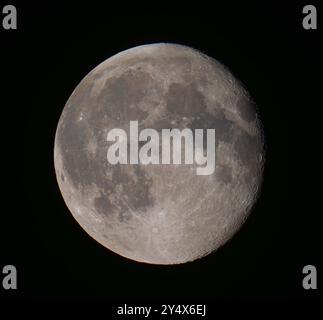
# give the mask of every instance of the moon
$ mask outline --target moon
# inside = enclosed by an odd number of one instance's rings
[[[64,200],[75,219],[90,236],[110,250],[124,257],[140,262],[155,264],[178,264],[196,260],[214,252],[228,241],[244,223],[257,199],[262,181],[265,158],[264,138],[262,126],[255,102],[242,84],[223,64],[193,48],[176,44],[158,43],[135,47],[119,53],[99,64],[77,86],[64,107],[57,126],[54,147],[54,162],[57,181]],[[215,129],[215,171],[209,175],[196,175],[194,165],[160,164],[135,165],[111,164],[107,161],[107,132],[115,127],[129,132],[129,121],[138,120],[139,129],[152,128],[159,132],[163,129]]]

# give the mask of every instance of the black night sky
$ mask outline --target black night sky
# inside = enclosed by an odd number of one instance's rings
[[[279,2],[259,2],[258,6],[218,1],[208,7],[200,3],[188,4],[186,9],[157,5],[144,8],[115,7],[75,2],[74,6],[56,2],[49,4],[28,2],[16,4],[18,15],[18,30],[0,30],[1,58],[1,71],[2,159],[6,162],[2,168],[2,199],[0,245],[0,268],[7,264],[16,265],[18,272],[18,290],[5,291],[0,286],[0,297],[6,299],[43,298],[73,298],[108,299],[116,301],[177,299],[193,301],[211,301],[219,299],[278,298],[316,299],[322,296],[322,209],[314,207],[322,187],[304,179],[316,179],[318,162],[314,138],[319,136],[319,126],[315,125],[323,101],[318,98],[323,81],[322,64],[322,26],[318,24],[318,30],[303,30],[302,25],[302,4],[283,5]],[[267,162],[262,193],[251,216],[238,234],[216,253],[195,262],[174,266],[160,266],[137,263],[110,252],[86,234],[69,212],[62,198],[56,182],[53,159],[54,136],[59,117],[67,99],[81,79],[99,63],[118,52],[134,46],[155,42],[171,42],[192,46],[221,61],[244,83],[259,106],[265,130],[267,147]],[[318,267],[318,290],[304,290],[302,286],[302,267],[310,263]]]

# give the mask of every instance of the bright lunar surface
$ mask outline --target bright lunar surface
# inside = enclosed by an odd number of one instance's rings
[[[262,180],[264,161],[264,143],[262,127],[254,102],[242,84],[219,62],[192,48],[180,45],[160,43],[140,46],[119,53],[100,64],[87,75],[76,88],[65,105],[57,127],[54,151],[55,170],[60,190],[67,205],[76,220],[89,235],[107,248],[120,255],[137,261],[155,264],[177,264],[195,260],[215,251],[234,235],[247,218],[257,198]],[[129,135],[129,121],[138,121],[139,129],[152,128],[159,132],[163,129],[215,129],[215,171],[209,175],[196,175],[196,163],[190,164],[110,164],[107,159],[108,144],[107,135],[112,128],[122,128]]]

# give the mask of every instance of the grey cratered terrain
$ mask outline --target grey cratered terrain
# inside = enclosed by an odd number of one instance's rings
[[[54,155],[57,180],[64,199],[74,217],[87,233],[104,246],[118,254],[137,261],[155,264],[180,264],[200,258],[216,250],[234,235],[246,219],[257,198],[262,178],[264,159],[264,145],[262,128],[256,108],[251,98],[240,82],[219,62],[189,47],[172,44],[154,44],[136,47],[122,52],[101,63],[84,78],[71,95],[61,115],[56,133]],[[196,175],[195,164],[175,165],[157,164],[139,165],[109,164],[107,160],[107,132],[114,128],[124,129],[129,134],[129,123],[132,119],[139,122],[139,131],[146,127],[158,130],[176,128],[204,129],[213,128],[216,136],[215,171],[210,175]]]

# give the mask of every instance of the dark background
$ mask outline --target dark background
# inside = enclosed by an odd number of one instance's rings
[[[320,135],[320,126],[315,124],[322,106],[322,53],[321,49],[323,12],[319,10],[318,2],[290,3],[260,1],[256,4],[214,1],[212,6],[201,2],[177,8],[153,2],[150,7],[134,8],[125,3],[118,7],[98,5],[91,1],[84,4],[67,5],[59,2],[48,4],[27,1],[23,4],[11,1],[18,9],[18,30],[0,30],[1,84],[1,153],[4,164],[2,168],[2,204],[0,226],[0,271],[5,264],[14,264],[18,271],[18,291],[5,291],[0,286],[0,296],[6,298],[104,298],[125,301],[133,299],[188,299],[192,301],[239,298],[300,298],[309,299],[322,297],[323,277],[322,250],[322,208],[315,208],[315,201],[320,199],[320,186],[303,179],[318,180],[319,162],[317,156],[320,146],[314,139]],[[56,182],[53,163],[54,136],[59,117],[68,98],[81,79],[99,63],[114,54],[134,46],[156,42],[173,42],[194,47],[224,63],[248,88],[259,106],[267,140],[267,162],[262,194],[251,216],[238,234],[218,252],[198,261],[176,266],[159,266],[137,263],[110,252],[86,234],[73,218],[64,203]],[[318,10],[318,30],[305,31],[302,27],[302,9],[305,4],[315,4]],[[318,290],[307,291],[302,288],[302,267],[308,264],[316,265],[318,272]]]

